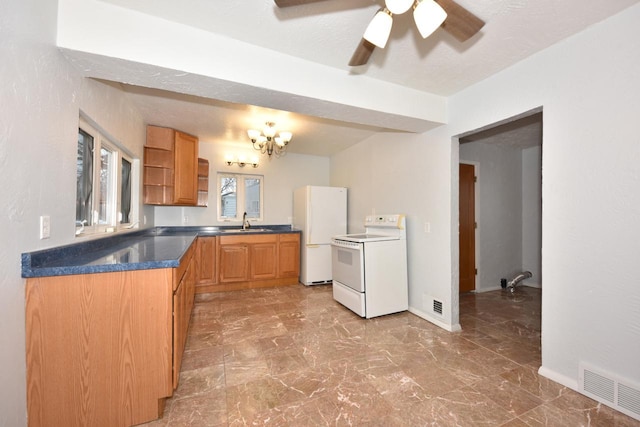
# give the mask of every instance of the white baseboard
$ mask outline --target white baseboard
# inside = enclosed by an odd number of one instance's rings
[[[462,330],[462,329],[459,323],[454,325],[450,325],[440,319],[438,319],[421,310],[417,309],[413,307],[409,307],[408,311],[415,315],[436,325],[437,326],[450,332],[457,332]]]
[[[579,393],[578,386],[578,379],[568,377],[562,374],[556,372],[544,366],[542,366],[537,370],[540,375],[571,389]]]

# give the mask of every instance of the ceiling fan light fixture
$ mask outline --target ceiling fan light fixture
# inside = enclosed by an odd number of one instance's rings
[[[434,32],[438,28],[439,28],[447,17],[447,14],[444,9],[433,0],[416,0],[413,13],[414,17],[414,20],[422,38],[426,38]]]
[[[378,47],[383,48],[385,47],[389,37],[392,25],[392,13],[386,8],[381,8],[376,14],[365,31],[363,38]]]
[[[387,9],[393,14],[402,14],[408,11],[414,2],[414,0],[385,0],[385,4]]]

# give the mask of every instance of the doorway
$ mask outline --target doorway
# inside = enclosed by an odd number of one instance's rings
[[[463,135],[459,139],[460,186],[459,193],[459,278],[459,293],[471,291],[484,292],[501,289],[501,279],[509,279],[526,270],[532,272],[533,277],[520,284],[540,288],[542,284],[541,261],[542,209],[542,110],[538,109]]]

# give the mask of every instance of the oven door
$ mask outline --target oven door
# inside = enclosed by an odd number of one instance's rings
[[[360,243],[338,240],[332,240],[332,280],[347,286],[357,292],[361,293],[365,291],[364,254],[364,244]]]

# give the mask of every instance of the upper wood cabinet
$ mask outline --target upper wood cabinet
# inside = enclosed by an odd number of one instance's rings
[[[156,205],[197,205],[198,199],[198,138],[173,129],[149,125],[147,129],[147,142],[144,148],[144,203]]]
[[[203,207],[208,206],[208,199],[209,177],[209,161],[205,159],[198,158],[198,171],[197,175],[198,179],[198,201],[197,205]]]

